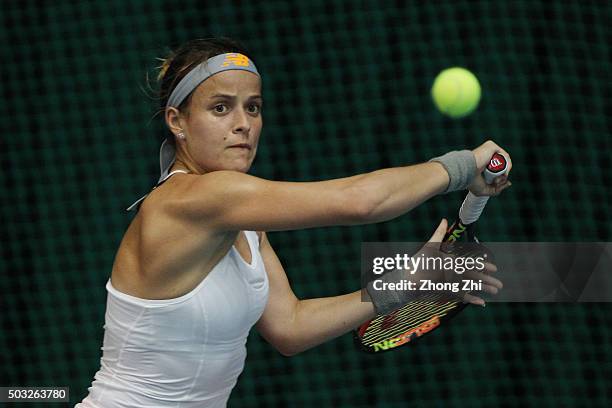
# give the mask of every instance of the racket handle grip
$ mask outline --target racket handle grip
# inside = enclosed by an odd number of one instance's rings
[[[472,224],[478,220],[484,209],[487,203],[489,198],[488,196],[480,197],[475,195],[471,192],[468,192],[465,199],[460,208],[459,213],[459,218],[464,225],[468,225]]]
[[[459,218],[463,225],[470,225],[477,221],[482,213],[488,201],[489,196],[477,196],[470,192],[469,191],[459,211]],[[483,173],[486,183],[491,184],[498,177],[506,173],[507,169],[507,161],[505,157],[499,153],[495,153],[488,164]]]

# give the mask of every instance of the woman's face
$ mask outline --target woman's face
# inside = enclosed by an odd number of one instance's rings
[[[255,157],[262,125],[262,102],[260,77],[247,71],[230,70],[215,74],[197,87],[190,102],[188,115],[181,115],[179,121],[185,136],[183,140],[177,139],[183,154],[182,161],[187,161],[201,173],[219,170],[233,170],[243,172],[248,171]]]

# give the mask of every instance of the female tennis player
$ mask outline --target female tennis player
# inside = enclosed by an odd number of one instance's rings
[[[472,151],[455,151],[418,165],[384,169],[350,177],[317,182],[282,182],[265,180],[247,174],[255,157],[262,128],[262,105],[261,76],[247,52],[228,38],[188,41],[164,61],[159,74],[161,105],[169,133],[160,150],[161,177],[156,187],[128,209],[138,211],[123,237],[106,288],[108,293],[101,364],[86,398],[76,407],[224,407],[245,363],[247,334],[253,325],[282,355],[291,356],[349,331],[376,314],[376,299],[362,303],[360,291],[334,297],[300,300],[293,293],[284,270],[267,237],[265,232],[327,226],[367,224],[389,220],[401,215],[435,195],[468,188],[478,195],[497,195],[511,184],[506,177],[489,187],[480,174],[495,152],[510,155],[490,140]],[[440,242],[447,226],[443,219],[430,241]],[[287,138],[295,137],[300,130],[288,125]],[[501,285],[491,276],[491,292]],[[482,304],[481,298],[471,297],[466,301]]]

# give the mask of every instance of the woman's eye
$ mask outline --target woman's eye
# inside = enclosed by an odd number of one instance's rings
[[[214,111],[218,113],[225,113],[225,112],[227,108],[225,105],[219,104],[214,107]]]
[[[256,104],[252,104],[248,106],[248,109],[249,113],[259,113],[261,108],[260,105]]]

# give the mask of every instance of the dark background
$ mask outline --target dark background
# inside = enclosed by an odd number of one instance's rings
[[[243,41],[263,76],[265,125],[252,174],[275,180],[320,180],[420,162],[450,150],[472,148],[491,138],[508,150],[513,158],[512,188],[490,203],[480,224],[480,237],[486,241],[610,241],[611,81],[610,28],[612,5],[603,1],[508,1],[364,2],[342,1],[261,2],[143,1],[4,1],[0,9],[1,115],[0,127],[2,258],[0,266],[0,385],[70,385],[72,405],[84,396],[100,363],[107,281],[118,244],[132,217],[124,209],[148,190],[158,176],[158,141],[163,128],[144,76],[155,77],[156,58],[190,38],[224,35]],[[610,406],[612,398],[612,310],[609,304],[513,304],[468,309],[448,326],[411,347],[377,357],[359,353],[349,334],[292,358],[282,357],[253,330],[249,339],[247,364],[230,399],[230,407],[317,406]],[[439,196],[392,222],[360,227],[326,228],[269,234],[297,294],[301,298],[329,296],[359,289],[359,258],[361,241],[426,241],[442,217],[454,217],[463,193]],[[450,66],[465,66],[479,78],[484,93],[476,113],[462,120],[449,120],[435,110],[429,94],[436,73]]]

